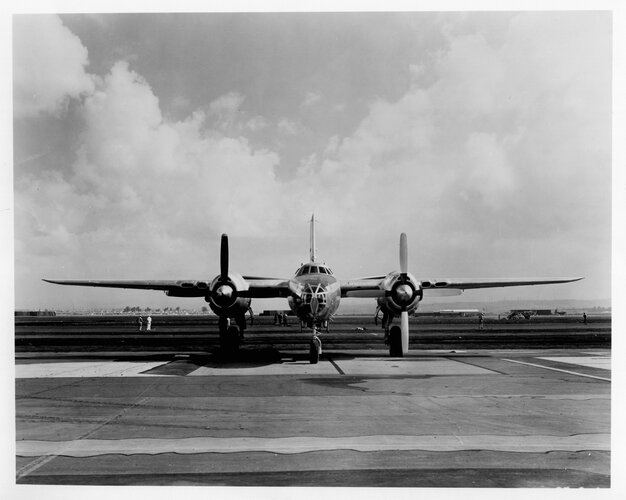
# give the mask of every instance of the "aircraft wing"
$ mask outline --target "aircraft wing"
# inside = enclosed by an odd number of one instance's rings
[[[345,281],[340,281],[341,295],[342,297],[365,298],[375,298],[385,296],[385,291],[382,287],[382,280],[386,277],[382,276],[380,277],[356,279]]]
[[[573,278],[506,278],[425,280],[420,282],[425,296],[438,297],[460,295],[464,290],[486,288],[541,285],[572,282],[584,279],[581,277]],[[382,282],[385,276],[377,277],[340,281],[342,297],[375,298],[385,296],[385,290],[382,286]]]
[[[460,290],[503,287],[540,285],[566,283],[582,280],[582,276],[572,278],[498,278],[476,279],[447,279],[435,281],[436,280],[421,281],[422,287],[424,291],[447,290],[453,289]]]
[[[272,298],[281,297],[286,298],[292,296],[300,296],[301,292],[301,287],[291,280],[286,279],[264,278],[254,278],[244,277],[248,285],[248,290],[237,291],[237,294],[242,297],[259,298]]]
[[[210,294],[210,281],[198,280],[60,280],[42,279],[47,282],[62,285],[136,289],[164,291],[168,296],[183,297],[204,297]],[[262,298],[285,297],[293,295],[299,295],[299,291],[289,280],[257,277],[243,277],[248,286],[247,290],[240,290],[236,293],[241,297]]]
[[[209,282],[196,280],[59,280],[43,279],[43,281],[60,285],[83,286],[114,288],[139,289],[150,290],[159,290],[164,291],[174,296],[197,297],[205,296],[208,290]]]

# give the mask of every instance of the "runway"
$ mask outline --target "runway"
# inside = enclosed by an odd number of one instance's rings
[[[383,349],[328,349],[318,365],[309,365],[304,349],[280,349],[252,344],[244,348],[239,359],[227,361],[212,353],[17,353],[16,366],[17,483],[21,484],[289,486],[416,487],[610,487],[610,350],[605,348],[507,349],[415,349],[403,358],[389,358]]]
[[[220,346],[216,316],[200,315],[196,316],[154,316],[151,331],[137,331],[137,316],[87,316],[17,317],[15,325],[15,350],[19,353],[83,352],[104,353],[151,352],[196,354],[215,351]],[[449,318],[423,317],[410,319],[410,349],[442,349],[553,348],[610,348],[611,336],[611,318],[604,316],[590,317],[587,325],[577,316],[555,316],[535,317],[528,321],[507,321],[503,318],[487,317],[484,330],[479,330],[475,318]],[[336,316],[330,326],[330,333],[322,332],[323,345],[329,350],[354,349],[384,349],[383,333],[379,324],[375,325],[372,316]],[[296,319],[290,318],[290,326],[275,326],[271,317],[257,316],[245,332],[245,345],[256,350],[271,349],[283,350],[307,349],[311,334],[305,328],[302,332]]]

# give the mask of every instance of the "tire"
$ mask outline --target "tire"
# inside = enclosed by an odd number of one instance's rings
[[[236,326],[230,326],[225,333],[220,335],[220,346],[223,353],[227,356],[232,356],[237,354],[239,349],[240,340],[239,335],[239,328]]]
[[[401,330],[399,326],[394,326],[390,329],[389,336],[389,353],[391,357],[403,357],[402,343],[401,334]]]
[[[319,345],[313,340],[310,341],[310,345],[309,356],[310,364],[317,364],[319,361]]]

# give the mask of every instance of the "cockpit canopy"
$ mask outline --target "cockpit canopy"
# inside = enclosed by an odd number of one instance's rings
[[[322,274],[333,275],[332,270],[323,264],[311,263],[310,264],[306,264],[300,267],[296,273],[296,276],[301,276],[309,274]]]

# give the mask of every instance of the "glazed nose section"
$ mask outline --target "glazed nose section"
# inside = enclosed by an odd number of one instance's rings
[[[327,303],[327,289],[323,284],[319,284],[315,286],[307,286],[303,295],[303,304],[309,306],[312,314],[315,315],[325,307]]]

